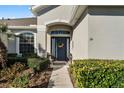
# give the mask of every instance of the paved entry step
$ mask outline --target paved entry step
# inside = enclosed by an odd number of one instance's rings
[[[66,65],[68,63],[65,61],[55,61],[54,60],[53,65]]]
[[[51,77],[49,81],[48,88],[73,88],[73,87],[69,74],[68,69],[67,71],[68,65],[66,65],[68,64],[64,65],[58,64],[60,65],[52,65],[53,69],[53,71]]]

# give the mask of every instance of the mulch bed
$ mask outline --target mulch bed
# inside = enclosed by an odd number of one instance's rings
[[[49,80],[51,76],[52,72],[53,69],[51,68],[47,68],[49,69],[42,71],[44,72],[37,73],[39,74],[34,75],[30,81],[29,87],[32,88],[47,88],[48,86]]]
[[[29,84],[28,88],[47,88],[49,81],[49,80],[51,76],[51,74],[53,69],[51,68],[49,68],[41,72],[39,72],[32,76],[30,80],[29,79]],[[9,80],[0,80],[0,88],[9,88],[10,83]]]

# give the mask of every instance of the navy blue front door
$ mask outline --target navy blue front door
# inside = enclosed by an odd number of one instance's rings
[[[56,50],[57,54],[57,60],[63,61],[61,60],[66,60],[66,56],[67,58],[66,54],[67,48],[66,49],[67,45],[66,47],[67,43],[66,45],[67,41],[66,43],[66,38],[57,38],[56,41],[57,52]]]
[[[52,52],[51,50],[53,56],[54,56],[56,60],[61,61],[63,61],[68,60],[69,48],[69,41],[68,43],[69,39],[70,38],[64,37],[52,37],[52,48],[51,46],[52,50],[51,48]]]

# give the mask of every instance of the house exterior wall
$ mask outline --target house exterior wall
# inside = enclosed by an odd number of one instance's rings
[[[62,22],[69,23],[71,17],[71,13],[73,8],[73,6],[59,6],[55,8],[39,16],[37,16],[37,24],[39,28],[38,30],[37,28],[37,33],[38,31],[37,35],[37,37],[38,35],[37,40],[38,38],[37,43],[41,43],[39,44],[41,45],[43,50],[46,51],[48,52],[46,53],[50,53],[51,51],[51,37],[47,32],[48,28],[47,30],[47,25],[52,24],[50,23]],[[43,26],[43,28],[45,29],[41,30]],[[42,53],[39,54],[42,55]]]
[[[71,51],[73,58],[72,56],[73,60],[78,59],[87,59],[88,57],[88,16],[90,15],[86,14],[84,18],[82,20],[77,26],[74,30],[73,32],[72,39],[70,45],[71,43]]]
[[[0,37],[2,41],[5,45],[8,50],[8,42],[7,35],[4,33],[0,33]]]
[[[1,18],[0,23],[6,23],[8,25],[8,29],[10,30],[15,34],[21,33],[21,32],[25,31],[29,31],[36,32],[36,30],[32,29],[33,27],[32,26],[35,26],[37,23],[37,18],[35,17],[31,17],[33,18],[23,18],[9,19],[2,19]],[[5,44],[7,47],[8,53],[19,53],[19,38],[17,37],[11,38],[13,39],[9,39],[5,36],[7,35],[2,35],[2,39],[3,39]],[[28,27],[30,27],[31,25],[31,28]]]
[[[1,35],[0,33],[0,37],[2,41],[5,45],[7,49],[7,52],[10,53],[16,53],[16,42],[15,38],[11,39],[8,38],[7,34],[2,33]]]
[[[37,39],[36,41],[37,45],[37,54],[42,57],[45,56],[46,48],[46,27],[45,26],[41,26],[37,28],[37,33],[36,38],[37,36],[36,40]]]
[[[81,16],[81,19],[79,19],[79,23],[76,24],[73,29],[73,32],[70,43],[70,51],[72,54],[72,56],[73,60],[78,59],[124,59],[124,35],[124,7],[122,6],[88,6],[87,11],[84,12],[84,15]],[[39,16],[37,16],[37,31],[35,41],[36,39],[36,48],[38,55],[42,57],[45,56],[46,56],[46,52],[49,53],[51,52],[51,36],[46,32],[50,31],[48,29],[48,25],[52,23],[61,22],[69,23],[69,21],[70,21],[73,9],[73,6],[59,6]],[[5,45],[9,48],[8,51],[8,52],[13,53],[17,52],[17,43],[18,39],[17,38],[13,40],[7,41],[7,38],[3,38]],[[60,27],[58,26],[55,26],[50,29],[57,29]],[[62,27],[64,30],[69,28],[67,27]],[[22,32],[21,30],[19,31],[17,31],[17,33]]]
[[[37,16],[37,24],[40,25],[45,25],[50,23],[48,22],[54,22],[60,20],[60,21],[63,20],[67,22],[71,21],[70,20],[73,7],[74,6],[68,5],[67,6],[65,5],[61,6],[59,6],[43,14],[39,16]]]
[[[89,7],[89,16],[88,33],[89,38],[88,43],[88,58],[101,59],[124,59],[124,27],[124,7],[115,7],[117,6],[111,7],[103,7],[97,6],[99,7]]]

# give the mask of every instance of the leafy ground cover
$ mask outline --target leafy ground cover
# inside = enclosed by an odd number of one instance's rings
[[[70,65],[69,72],[70,70],[71,77],[75,87],[86,88],[123,88],[124,86],[124,61],[122,60],[100,60],[91,59],[87,60],[74,60],[74,63]]]

